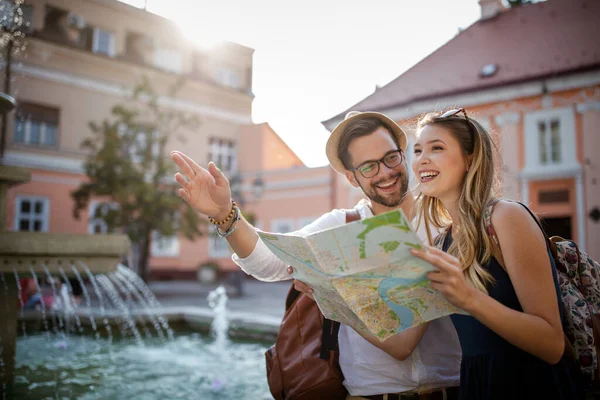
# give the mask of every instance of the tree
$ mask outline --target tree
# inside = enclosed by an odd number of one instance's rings
[[[170,237],[181,231],[189,240],[201,235],[203,222],[192,208],[187,206],[177,195],[177,186],[172,178],[176,169],[165,149],[167,142],[172,139],[184,140],[178,133],[182,128],[195,129],[199,124],[198,118],[176,111],[165,109],[159,105],[158,96],[146,77],[134,89],[128,102],[114,107],[111,112],[112,117],[99,123],[89,122],[93,135],[82,142],[81,146],[88,154],[84,167],[88,180],[80,185],[71,195],[75,202],[73,213],[75,218],[79,220],[81,211],[87,209],[90,200],[97,197],[106,199],[106,207],[97,207],[94,217],[104,221],[109,232],[120,230],[128,235],[132,243],[132,269],[147,281],[151,241],[158,237]],[[174,94],[180,85],[176,85],[169,94]]]
[[[13,2],[0,2],[0,15],[2,16],[0,20],[0,49],[2,49],[2,54],[4,70],[3,90],[6,95],[11,95],[11,85],[12,79],[11,72],[13,57],[24,51],[26,47],[25,32],[30,23],[25,21],[23,7],[24,0],[16,0]],[[6,144],[7,134],[7,113],[3,113],[0,131],[0,162],[3,158]]]

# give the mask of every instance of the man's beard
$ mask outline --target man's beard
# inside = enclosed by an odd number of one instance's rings
[[[400,187],[398,192],[386,196],[380,195],[375,185],[380,183],[384,180],[381,180],[379,182],[369,185],[368,191],[360,182],[358,183],[365,194],[371,201],[390,208],[398,207],[402,202],[408,192],[408,174],[398,173],[391,176],[387,180],[392,180],[399,179]]]

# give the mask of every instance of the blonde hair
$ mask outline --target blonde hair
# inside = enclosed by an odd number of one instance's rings
[[[465,277],[472,286],[487,293],[486,284],[493,282],[493,278],[482,266],[488,262],[492,255],[492,244],[488,235],[484,218],[484,210],[495,198],[494,192],[495,181],[494,152],[495,146],[491,135],[478,122],[469,118],[467,122],[462,115],[440,118],[440,114],[430,113],[420,119],[417,128],[417,135],[425,126],[434,125],[447,129],[459,143],[464,156],[472,156],[458,201],[459,221],[455,221],[461,229],[455,233],[452,243],[447,252],[459,258]],[[428,236],[431,241],[431,225],[439,229],[449,227],[452,221],[447,210],[439,199],[420,193],[417,198],[416,209],[419,224],[424,223]]]

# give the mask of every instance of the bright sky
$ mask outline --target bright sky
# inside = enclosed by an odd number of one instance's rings
[[[479,18],[480,10],[477,0],[307,0],[292,2],[281,0],[146,0],[148,10],[177,22],[188,36],[200,44],[221,39],[228,40],[254,48],[253,91],[255,95],[252,116],[254,123],[268,122],[273,128],[307,165],[313,167],[327,164],[324,148],[329,133],[320,122],[343,111],[373,92],[376,85],[383,86],[456,35],[459,29],[464,29]],[[144,5],[144,0],[122,0],[139,8]]]

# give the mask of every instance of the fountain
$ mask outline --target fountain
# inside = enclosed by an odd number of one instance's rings
[[[129,239],[123,235],[99,235],[53,234],[34,232],[0,232],[0,399],[13,398],[209,398],[270,398],[264,374],[264,352],[268,341],[272,341],[279,321],[262,320],[226,310],[227,296],[222,286],[209,294],[208,300],[211,310],[187,307],[163,310],[154,295],[137,274],[119,263],[129,247]],[[42,300],[39,311],[24,311],[21,296],[20,278],[32,278],[37,288],[45,281],[56,302],[47,307]],[[8,186],[28,181],[31,175],[26,169],[0,165],[0,226],[5,226],[5,202]],[[70,280],[81,284],[82,290],[81,305],[72,303],[68,293],[72,291]],[[212,327],[212,340],[195,332],[207,332],[206,326]],[[175,335],[169,324],[177,325],[179,334]]]
[[[27,182],[30,178],[30,172],[22,168],[0,165],[0,230],[0,283],[0,345],[1,353],[0,378],[0,394],[11,393],[13,387],[18,314],[20,293],[19,276],[33,276],[39,289],[38,276],[62,278],[68,282],[67,278],[76,277],[81,280],[78,270],[72,266],[78,265],[84,267],[88,274],[101,274],[115,271],[122,256],[127,253],[130,244],[127,235],[98,235],[92,236],[73,234],[56,234],[37,232],[14,232],[2,231],[6,224],[6,197],[9,186]],[[42,301],[42,313],[46,312]],[[45,314],[42,319],[47,324]],[[50,279],[51,284],[54,285],[54,280]]]
[[[222,288],[209,293],[212,338],[180,327],[173,339],[163,340],[155,334],[151,337],[144,336],[141,345],[133,335],[118,338],[117,331],[113,340],[104,336],[98,339],[83,335],[62,335],[52,334],[49,340],[44,333],[31,332],[26,336],[20,335],[17,342],[16,380],[14,398],[76,398],[81,399],[116,398],[140,398],[149,399],[180,398],[222,399],[237,398],[266,399],[270,397],[264,373],[264,354],[266,343],[240,341],[227,335],[228,317],[226,307],[227,299]],[[126,274],[119,266],[116,272],[110,274]]]

